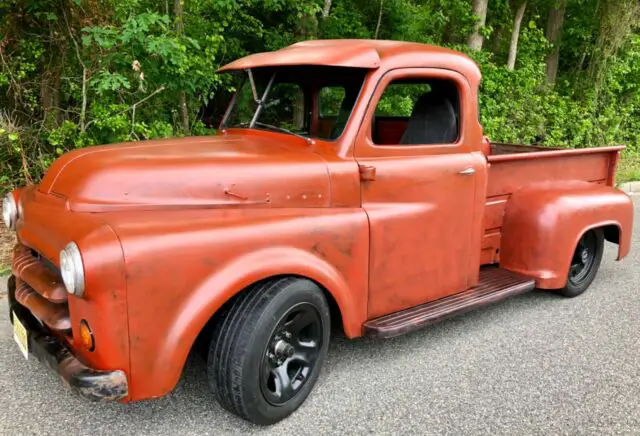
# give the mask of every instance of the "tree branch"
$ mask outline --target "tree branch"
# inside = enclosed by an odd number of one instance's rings
[[[113,116],[117,116],[136,109],[140,105],[148,100],[157,94],[165,90],[165,86],[163,85],[157,89],[147,96],[132,105],[128,108],[109,116],[110,117],[105,117],[98,119],[91,120],[87,123],[86,128],[88,129],[89,126],[95,122],[103,120]]]
[[[22,99],[20,93],[20,87],[13,75],[11,69],[5,59],[3,55],[3,51],[1,47],[0,50],[0,60],[4,66],[7,72],[9,79],[12,84],[12,85],[15,90],[14,94],[16,98],[16,102],[22,102]]]

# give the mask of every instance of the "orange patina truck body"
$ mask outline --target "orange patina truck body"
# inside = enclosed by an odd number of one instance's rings
[[[344,40],[303,42],[279,51],[248,56],[222,68],[222,72],[295,65],[366,69],[363,85],[341,136],[334,140],[308,140],[283,133],[247,128],[221,129],[217,136],[147,141],[74,150],[57,160],[40,183],[14,192],[21,209],[16,228],[19,241],[13,270],[18,282],[38,291],[27,308],[47,312],[54,294],[61,298],[70,327],[53,333],[89,368],[123,371],[129,384],[123,401],[157,397],[172,391],[198,335],[231,297],[262,279],[286,275],[305,277],[320,285],[339,312],[344,333],[351,338],[362,335],[365,321],[465,291],[478,283],[481,266],[494,264],[535,279],[538,288],[554,289],[564,286],[572,254],[580,235],[593,227],[604,227],[606,239],[619,244],[618,259],[629,253],[633,211],[628,197],[612,185],[621,147],[554,149],[487,143],[479,121],[477,92],[482,77],[475,63],[460,53],[436,47],[401,42]],[[380,146],[371,138],[376,106],[387,84],[395,80],[410,80],[425,76],[454,83],[460,96],[458,139],[450,144],[396,146],[408,120],[380,120],[378,128],[387,137]],[[47,263],[49,272],[59,267],[59,251],[74,240],[82,253],[86,282],[84,296],[64,295],[41,282]],[[80,320],[88,320],[96,342],[92,352],[80,346]],[[320,116],[312,93],[311,130],[322,129],[327,120]]]

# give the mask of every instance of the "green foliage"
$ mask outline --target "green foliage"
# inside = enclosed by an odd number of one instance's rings
[[[320,90],[318,100],[319,98],[319,111],[321,117],[338,117],[342,103],[345,97],[345,91],[344,87],[336,86],[332,86],[330,87],[324,87]]]
[[[392,82],[385,90],[377,104],[375,114],[379,116],[409,117],[419,97],[430,91],[430,85],[423,83],[396,83]]]
[[[561,40],[559,72],[555,87],[545,86],[546,58],[551,48],[544,35],[550,8],[558,6],[555,0],[529,0],[521,28],[515,70],[505,68],[517,0],[490,0],[486,24],[480,31],[485,38],[483,50],[471,53],[465,45],[475,23],[470,0],[333,0],[328,16],[323,16],[324,0],[185,0],[183,18],[174,16],[173,1],[131,0],[5,0],[0,3],[0,177],[1,190],[38,179],[54,159],[66,151],[91,145],[183,135],[182,115],[177,103],[184,94],[191,134],[211,134],[224,108],[224,100],[236,84],[232,76],[213,74],[219,66],[246,54],[276,49],[307,38],[374,38],[379,20],[378,38],[433,43],[468,52],[480,65],[483,73],[480,106],[485,133],[495,141],[537,143],[567,147],[581,147],[626,143],[625,162],[637,162],[640,155],[640,35],[632,7],[620,12],[615,0],[567,0],[567,12]],[[389,90],[377,109],[386,114],[409,115],[413,100]],[[328,89],[323,97],[327,113],[336,114],[344,95],[340,89]],[[636,165],[627,165],[630,177],[638,174]]]

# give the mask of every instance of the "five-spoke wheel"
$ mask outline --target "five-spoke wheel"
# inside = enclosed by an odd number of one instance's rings
[[[318,359],[323,340],[322,333],[322,322],[317,310],[312,304],[303,303],[290,309],[279,321],[266,347],[262,363],[261,384],[262,392],[268,402],[274,405],[281,405],[292,399],[300,390],[312,372]]]

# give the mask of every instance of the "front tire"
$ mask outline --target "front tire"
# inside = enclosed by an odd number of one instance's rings
[[[572,257],[566,286],[558,291],[562,295],[566,297],[572,298],[584,293],[596,277],[602,259],[604,248],[604,233],[602,229],[593,229],[586,232],[581,238]]]
[[[280,421],[296,410],[305,400],[316,382],[327,353],[330,328],[330,316],[329,307],[322,291],[316,284],[308,280],[294,277],[287,277],[259,283],[236,297],[214,330],[208,353],[207,367],[210,386],[220,404],[229,411],[256,424],[267,425]]]

